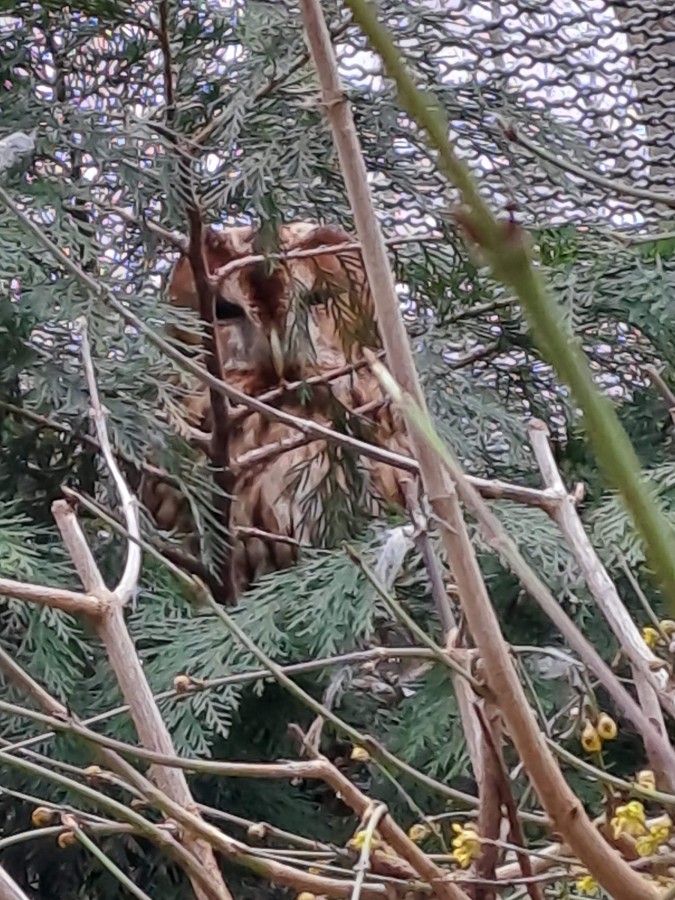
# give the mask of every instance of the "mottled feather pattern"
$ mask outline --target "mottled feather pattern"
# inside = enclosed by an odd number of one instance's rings
[[[224,380],[249,396],[257,396],[291,382],[319,376],[362,359],[363,347],[380,348],[372,301],[358,251],[328,252],[306,258],[262,260],[237,266],[236,262],[260,253],[260,237],[252,227],[205,231],[204,252],[211,277],[218,279],[216,336],[221,354]],[[332,463],[323,440],[307,441],[297,429],[254,413],[238,413],[232,423],[229,443],[230,459],[235,476],[230,526],[237,538],[233,550],[234,582],[239,593],[264,573],[291,566],[297,555],[297,544],[314,545],[321,511],[312,496]],[[408,448],[400,419],[389,408],[372,373],[365,366],[312,389],[309,400],[303,403],[295,391],[283,391],[271,403],[295,416],[333,427],[336,411],[342,421],[351,411],[367,407],[360,421],[370,442],[404,454]],[[360,463],[368,478],[367,513],[377,515],[381,503],[403,507],[411,474],[364,457]],[[162,530],[190,531],[188,505],[173,487],[145,478],[141,498]],[[279,227],[274,254],[351,243],[354,239],[341,229],[304,222]],[[173,269],[168,292],[172,304],[197,310],[199,305],[190,262],[183,256]],[[182,404],[188,433],[196,425],[208,433],[211,427],[209,392],[197,384]],[[345,469],[330,472],[338,488],[351,492]],[[239,529],[254,529],[292,540],[284,542],[243,534]],[[200,336],[174,330],[173,335],[193,347]],[[274,350],[275,340],[281,349],[283,372]]]

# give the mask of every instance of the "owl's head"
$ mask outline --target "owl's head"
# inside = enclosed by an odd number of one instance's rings
[[[231,228],[218,231],[210,229],[205,233],[204,251],[208,272],[217,282],[215,309],[219,341],[226,371],[252,367],[266,373],[270,382],[284,378],[290,380],[306,376],[314,366],[335,367],[354,358],[362,346],[379,346],[371,299],[358,251],[336,249],[354,240],[345,232],[335,227],[302,222],[280,227],[273,248],[263,246],[260,233],[250,227]],[[174,268],[169,288],[171,303],[198,310],[199,301],[189,260],[184,256]],[[323,247],[335,247],[336,251],[316,255],[311,252]],[[284,259],[289,252],[299,254]]]

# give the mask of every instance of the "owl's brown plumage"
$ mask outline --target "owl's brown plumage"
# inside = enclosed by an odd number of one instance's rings
[[[371,372],[363,366],[325,384],[312,386],[310,401],[302,402],[298,391],[281,390],[290,382],[323,376],[331,371],[361,361],[363,347],[380,348],[372,302],[358,252],[346,250],[302,258],[260,261],[239,266],[237,262],[261,253],[260,235],[252,228],[232,228],[205,232],[204,255],[210,275],[219,279],[216,302],[216,335],[222,357],[224,381],[251,397],[278,389],[271,404],[297,416],[333,427],[334,417],[365,407],[362,417],[370,442],[404,453],[408,447],[399,422],[387,405]],[[230,525],[235,536],[232,573],[238,593],[264,573],[291,565],[297,553],[294,544],[251,535],[251,528],[306,544],[315,543],[320,510],[313,505],[308,515],[306,502],[325,477],[331,463],[323,440],[300,443],[303,434],[291,426],[236,407],[232,415],[229,440],[230,460],[235,476]],[[341,229],[302,222],[280,227],[273,252],[281,254],[347,244],[354,240]],[[403,507],[405,487],[412,475],[365,457],[360,461],[370,480],[368,510],[375,515],[380,501]],[[186,505],[169,486],[146,480],[141,497],[162,529],[169,530],[188,520]],[[182,257],[173,269],[168,292],[173,305],[198,309],[199,305],[189,259]],[[184,419],[210,431],[209,391],[198,386],[185,403]],[[346,470],[332,473],[338,484],[349,493]],[[177,334],[187,343],[198,343],[199,337],[183,332]]]

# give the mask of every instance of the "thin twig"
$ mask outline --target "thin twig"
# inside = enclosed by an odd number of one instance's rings
[[[0,400],[0,409],[5,410],[17,418],[31,422],[39,427],[46,428],[68,436],[79,442],[87,445],[100,452],[102,446],[93,436],[75,431],[70,426],[62,424],[47,416],[42,415],[28,409]],[[174,485],[178,484],[176,477],[162,469],[142,461],[137,460],[119,448],[114,448],[114,454],[121,460],[132,467],[140,469],[158,480]]]
[[[345,550],[348,556],[363,573],[387,608],[404,624],[423,646],[428,648],[439,662],[466,680],[475,690],[480,691],[482,687],[481,683],[446,651],[436,644],[414,620],[382,584],[354,547],[348,544],[344,544]]]
[[[378,827],[383,838],[418,874],[422,880],[430,884],[435,891],[435,895],[443,900],[468,900],[467,895],[458,887],[447,881],[445,870],[441,869],[416,845],[388,814],[383,814]],[[373,801],[365,795],[328,760],[307,744],[305,736],[299,727],[291,724],[289,731],[303,748],[316,760],[323,764],[325,780],[341,798],[361,819],[370,814]]]
[[[609,191],[611,195],[619,194],[645,200],[664,205],[670,208],[675,208],[675,196],[637,187],[629,183],[611,177],[607,177],[593,171],[586,165],[577,164],[564,157],[558,152],[552,152],[526,137],[512,122],[507,122],[502,119],[501,124],[505,134],[508,139],[527,149],[535,155],[558,168],[571,174],[587,182],[600,186]]]
[[[141,569],[142,557],[138,541],[140,537],[140,527],[137,500],[131,492],[120,470],[108,437],[105,412],[101,403],[98,391],[87,331],[87,320],[81,317],[76,323],[81,336],[81,346],[86,379],[91,401],[92,414],[101,451],[118,493],[130,539],[127,545],[127,557],[124,571],[113,593],[117,603],[124,606],[132,599],[137,589]]]
[[[149,896],[142,890],[114,863],[82,829],[73,815],[67,814],[62,817],[63,824],[77,839],[83,845],[119,883],[121,887],[139,900],[152,900]]]
[[[370,868],[370,863],[371,847],[379,822],[388,812],[386,805],[382,804],[378,804],[372,811],[368,819],[364,832],[364,838],[358,862],[354,867],[356,874],[355,882],[351,897],[351,900],[360,900],[362,889],[366,875]]]
[[[671,419],[675,424],[675,394],[666,381],[661,373],[657,370],[655,366],[648,366],[644,369],[649,375],[655,387],[665,403]]]

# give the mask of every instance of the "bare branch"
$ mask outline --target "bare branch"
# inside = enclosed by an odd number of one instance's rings
[[[207,372],[217,381],[222,383],[224,366],[219,342],[214,334],[216,293],[204,256],[204,228],[200,211],[194,198],[188,208],[190,231],[188,255],[197,291],[199,314],[206,326],[202,334],[202,345],[205,351]],[[214,465],[213,477],[217,488],[212,499],[222,525],[229,531],[232,493],[234,486],[234,478],[229,457],[230,421],[229,401],[226,395],[210,386],[210,409],[213,429],[207,452]],[[229,543],[223,550],[219,574],[223,588],[221,593],[225,602],[236,603],[236,592],[234,587],[232,567],[232,549]]]
[[[643,188],[612,178],[601,175],[593,171],[588,166],[577,164],[555,152],[545,149],[540,143],[529,139],[512,122],[508,123],[502,120],[501,124],[507,138],[525,148],[538,157],[555,166],[587,182],[598,185],[607,189],[612,197],[616,194],[652,201],[670,208],[675,208],[675,196]]]
[[[667,669],[647,645],[621,599],[615,586],[588,537],[574,505],[569,498],[549,444],[547,424],[535,419],[529,426],[531,444],[546,487],[558,493],[560,502],[549,511],[571,550],[598,607],[609,624],[633,670],[641,704],[656,729],[663,736],[667,734],[659,702],[671,717],[675,717],[675,697]],[[652,729],[643,735],[651,762],[658,772],[661,768],[660,754],[651,747]],[[671,769],[669,776],[661,770],[661,778],[666,777],[671,791],[675,786],[673,779],[675,772]]]
[[[140,229],[146,229],[168,243],[172,247],[182,253],[187,252],[188,242],[185,236],[175,231],[171,231],[144,217],[138,217],[124,209],[119,207],[111,206],[102,209],[110,215],[118,217],[128,224],[135,226]]]
[[[387,813],[380,818],[379,829],[382,836],[393,849],[418,873],[421,878],[432,886],[436,896],[442,900],[468,900],[467,896],[461,888],[448,882],[445,871],[437,866],[406,834]],[[297,726],[291,725],[289,731],[303,748],[317,761],[321,764],[324,780],[333,790],[362,820],[369,815],[372,808],[372,801],[366,796],[329,761],[308,745],[302,732]]]
[[[604,843],[588,818],[580,802],[568,786],[553,755],[546,746],[515,669],[490,601],[460,508],[456,487],[466,494],[475,494],[458,467],[451,471],[452,482],[438,465],[438,453],[418,429],[410,436],[414,455],[419,461],[423,484],[438,520],[468,626],[481,656],[488,684],[498,704],[512,740],[549,816],[573,849],[603,885],[613,892],[618,900],[651,900],[654,891]],[[362,248],[365,267],[373,298],[387,359],[395,369],[396,379],[416,408],[426,411],[372,200],[366,170],[351,111],[340,82],[337,63],[319,0],[300,0],[305,29],[322,90],[322,97],[331,127]],[[476,494],[474,508],[485,503]],[[359,5],[361,16],[365,15],[363,3]],[[405,417],[411,430],[410,416]]]
[[[92,416],[95,424],[98,439],[104,459],[112,477],[121,502],[122,509],[130,539],[127,543],[127,557],[124,571],[118,584],[113,593],[116,602],[124,606],[131,600],[138,588],[142,559],[142,555],[138,541],[140,537],[140,529],[137,500],[130,491],[118,465],[108,437],[105,413],[100,401],[88,337],[86,319],[80,318],[77,323],[81,334],[84,368],[91,401]],[[84,548],[87,542],[77,541]]]
[[[44,606],[50,606],[71,614],[80,614],[98,616],[105,610],[106,603],[93,595],[83,594],[63,589],[25,583],[6,578],[0,578],[0,595],[11,597]]]

